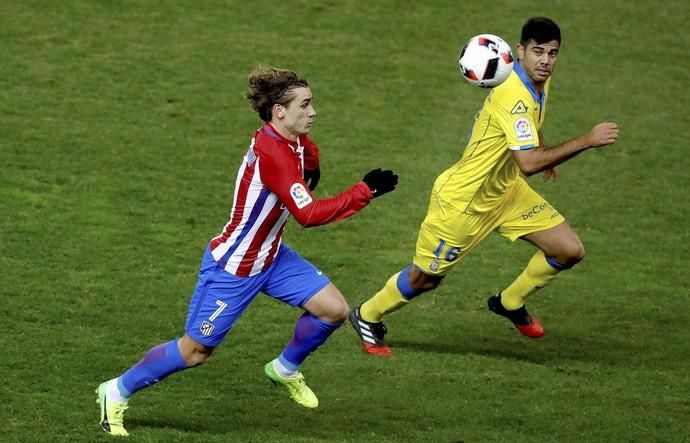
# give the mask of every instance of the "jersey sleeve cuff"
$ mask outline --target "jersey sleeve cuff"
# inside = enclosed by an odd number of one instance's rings
[[[528,150],[536,148],[539,145],[533,144],[528,144],[530,145],[514,146],[509,146],[508,149],[511,150],[515,151]]]

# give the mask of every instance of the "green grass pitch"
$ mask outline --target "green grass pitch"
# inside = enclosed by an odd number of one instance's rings
[[[544,133],[551,144],[583,133],[599,121],[616,121],[621,131],[617,145],[586,153],[561,167],[557,184],[529,180],[573,225],[585,243],[587,258],[527,303],[548,329],[544,340],[530,342],[485,309],[485,298],[514,279],[533,252],[529,246],[492,236],[455,269],[439,289],[387,319],[395,358],[379,359],[362,354],[349,326],[341,330],[305,364],[304,373],[322,402],[315,412],[301,409],[263,377],[263,364],[281,351],[300,312],[260,295],[207,365],[175,376],[135,397],[125,419],[133,442],[353,442],[690,441],[689,170],[690,11],[684,1],[540,1],[510,2],[306,0],[282,1],[0,0],[0,313],[3,333],[0,349],[0,441],[114,441],[99,429],[94,389],[138,360],[149,347],[180,334],[204,245],[226,222],[237,166],[259,121],[243,99],[247,74],[259,63],[294,69],[309,78],[318,118],[312,133],[322,150],[322,179],[317,196],[335,195],[374,167],[394,168],[400,175],[400,187],[348,221],[307,231],[290,221],[285,241],[326,272],[353,306],[375,293],[389,276],[409,263],[434,177],[458,159],[473,117],[487,92],[463,82],[455,63],[461,45],[475,33],[495,33],[515,46],[522,23],[532,15],[548,15],[561,25],[564,41],[552,85]]]

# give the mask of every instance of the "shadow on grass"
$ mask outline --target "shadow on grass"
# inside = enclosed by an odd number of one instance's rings
[[[168,429],[180,432],[201,433],[222,433],[226,430],[217,425],[218,429],[212,429],[217,426],[206,423],[201,423],[188,418],[179,418],[138,418],[126,419],[125,425],[128,431],[135,433],[143,428],[158,429]]]
[[[147,431],[155,433],[166,432],[184,433],[219,437],[232,436],[231,441],[263,442],[268,441],[324,441],[367,441],[371,436],[371,429],[376,429],[376,423],[367,423],[366,416],[353,414],[346,416],[336,413],[325,413],[311,416],[302,414],[298,411],[284,411],[277,415],[266,414],[266,407],[262,412],[257,402],[257,414],[250,419],[241,415],[228,415],[225,420],[206,420],[198,423],[194,418],[171,417],[136,419],[127,420],[126,426],[131,435],[145,435]],[[409,419],[392,419],[394,430],[388,431],[378,439],[383,442],[394,441],[404,441],[406,429],[409,425]],[[185,405],[179,405],[180,414],[184,412]],[[211,419],[214,414],[208,414]],[[340,436],[334,439],[334,435]]]
[[[454,337],[445,335],[441,337],[430,336],[423,340],[390,340],[391,348],[408,349],[417,352],[466,355],[478,355],[495,358],[501,358],[543,365],[556,364],[571,361],[626,367],[633,365],[639,367],[644,366],[657,369],[666,367],[675,368],[677,363],[669,358],[669,354],[659,349],[650,349],[642,343],[636,343],[633,337],[625,341],[617,337],[610,337],[593,334],[572,336],[565,336],[553,331],[544,337],[536,340],[523,337],[511,328],[510,337],[500,337],[496,335],[465,335]]]
[[[446,340],[437,340],[429,336],[429,341],[391,340],[390,345],[394,351],[397,349],[402,349],[411,350],[416,352],[442,354],[472,355],[480,355],[495,358],[502,358],[539,364],[543,364],[547,361],[543,354],[536,353],[531,350],[522,348],[514,341],[503,339],[488,340],[484,337],[480,339],[475,338],[465,337],[461,342],[450,342]]]
[[[323,404],[316,410],[305,409],[292,403],[284,394],[277,397],[268,391],[257,390],[254,398],[236,399],[232,401],[214,399],[204,404],[208,411],[201,411],[196,401],[169,404],[147,409],[154,417],[134,417],[126,420],[127,430],[133,435],[140,435],[144,438],[162,438],[161,435],[175,433],[189,434],[190,439],[205,436],[212,439],[226,438],[230,441],[262,442],[271,441],[312,442],[325,442],[378,441],[382,443],[405,441],[419,441],[418,437],[409,440],[411,431],[410,423],[419,419],[417,409],[397,410],[391,414],[381,414],[380,403],[359,405],[351,398],[325,397]],[[386,427],[381,427],[381,417],[385,417]],[[175,435],[173,439],[188,438]]]

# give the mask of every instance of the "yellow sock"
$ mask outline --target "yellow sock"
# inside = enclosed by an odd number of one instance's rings
[[[362,319],[368,322],[381,322],[384,315],[388,313],[396,310],[407,304],[409,301],[403,297],[402,293],[398,289],[397,282],[400,272],[390,278],[382,289],[372,297],[361,305],[360,310],[360,315]]]
[[[508,310],[516,310],[524,305],[524,300],[538,289],[542,288],[550,283],[560,272],[548,263],[544,254],[542,251],[538,251],[530,260],[527,266],[524,270],[511,285],[501,292],[501,300],[504,307]]]

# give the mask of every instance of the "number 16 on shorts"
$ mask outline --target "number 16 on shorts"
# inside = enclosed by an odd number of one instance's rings
[[[462,247],[447,246],[446,240],[440,239],[437,248],[433,252],[436,259],[431,262],[430,269],[435,272],[439,269],[440,260],[444,260],[447,262],[451,263],[458,259],[459,256],[462,251]]]

